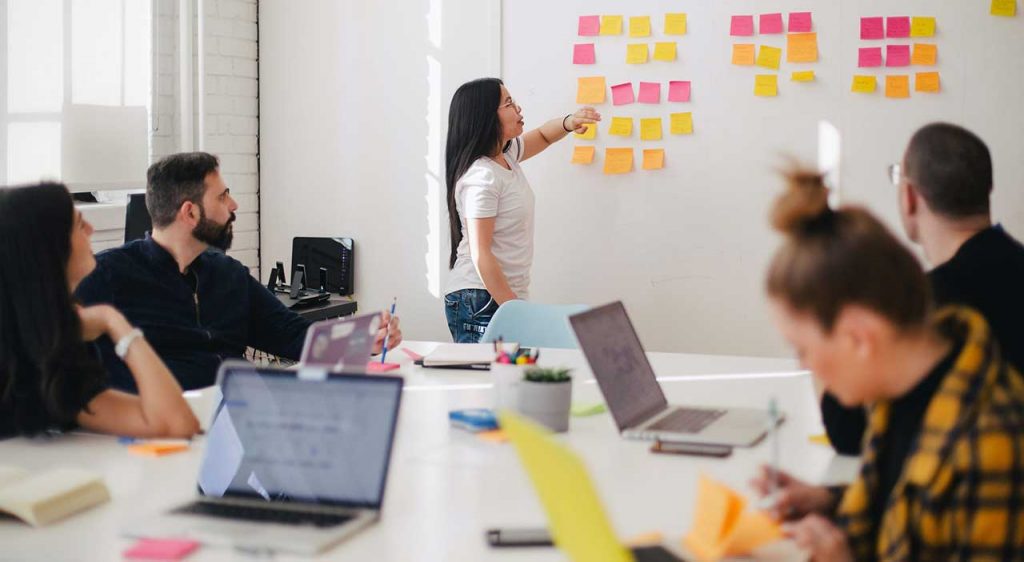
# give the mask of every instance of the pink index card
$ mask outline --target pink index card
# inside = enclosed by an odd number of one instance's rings
[[[197,541],[184,540],[141,539],[129,549],[122,553],[125,558],[133,560],[180,560],[196,549],[199,545]]]
[[[886,38],[906,38],[910,36],[911,26],[910,17],[903,16],[901,17],[888,17],[886,20]]]
[[[669,88],[668,101],[673,102],[689,102],[691,97],[691,81],[669,81]]]
[[[573,60],[573,64],[583,65],[588,64],[595,64],[595,47],[593,43],[589,43],[587,44],[574,44]]]
[[[628,82],[611,86],[613,105],[621,105],[630,104],[635,102],[633,87],[631,82]]]
[[[660,103],[661,84],[657,82],[639,82],[639,95],[638,99],[639,103],[656,104]]]
[[[789,15],[789,20],[788,25],[790,33],[797,33],[812,32],[812,16],[811,12],[791,12]]]
[[[886,56],[886,67],[902,67],[910,65],[911,55],[910,45],[887,45]]]
[[[883,62],[881,47],[873,47],[869,48],[859,48],[858,67],[881,67]]]
[[[754,35],[754,20],[752,15],[734,15],[731,19],[731,25],[730,36],[750,36]]]
[[[781,13],[772,13],[768,14],[761,14],[759,18],[759,28],[761,34],[780,34],[784,32],[784,27],[782,15]]]
[[[883,39],[885,35],[884,20],[882,17],[863,17],[861,20],[861,32],[860,37],[862,40]]]
[[[598,36],[600,31],[600,16],[595,15],[591,16],[579,16],[578,33],[579,36]]]

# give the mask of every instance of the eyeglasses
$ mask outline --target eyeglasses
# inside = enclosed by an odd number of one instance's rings
[[[504,104],[499,106],[499,109],[504,109],[509,107],[513,107],[520,108],[520,107],[516,102],[515,100],[510,100],[510,101]]]
[[[888,166],[887,170],[889,179],[894,187],[899,187],[902,179],[902,167],[900,163],[893,163]]]

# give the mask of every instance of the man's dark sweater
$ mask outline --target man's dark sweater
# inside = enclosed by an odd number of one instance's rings
[[[146,338],[173,373],[184,389],[194,389],[214,384],[218,367],[224,359],[241,358],[248,346],[294,360],[299,358],[309,322],[284,306],[270,291],[251,276],[247,267],[229,256],[213,251],[205,251],[181,274],[175,260],[169,252],[148,237],[97,254],[97,269],[79,285],[75,295],[86,305],[110,303],[125,315],[129,322],[142,329]],[[100,338],[99,348],[113,387],[132,391],[136,389],[134,379],[124,363],[116,356],[110,339]]]
[[[936,307],[951,304],[967,305],[979,311],[988,321],[1001,350],[1008,362],[1019,370],[1024,366],[1024,246],[1007,234],[1001,226],[996,225],[978,233],[966,241],[950,260],[934,268],[928,275]],[[842,454],[856,455],[860,453],[867,422],[864,408],[845,408],[827,391],[821,402],[822,415],[827,434],[836,451]]]

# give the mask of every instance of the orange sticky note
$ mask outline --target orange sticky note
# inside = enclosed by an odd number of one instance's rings
[[[818,59],[817,34],[813,32],[809,33],[792,33],[787,35],[787,62],[816,62]]]
[[[671,134],[682,135],[688,135],[693,133],[693,123],[692,112],[687,112],[683,113],[674,113],[670,114],[670,130]]]
[[[571,162],[573,164],[591,164],[593,161],[595,153],[595,147],[591,145],[589,146],[575,146]]]
[[[685,35],[687,31],[687,13],[666,13],[665,16],[664,35]]]
[[[621,35],[623,28],[623,16],[619,15],[602,15],[600,19],[600,35]]]
[[[755,62],[755,44],[733,44],[732,60],[732,64],[737,65],[753,65]]]
[[[888,75],[886,78],[885,97],[890,98],[908,98],[910,95],[909,80],[909,76],[905,75]]]
[[[796,71],[792,72],[791,77],[791,81],[798,82],[813,82],[815,79],[815,73],[812,69],[811,71]]]
[[[778,70],[781,59],[782,52],[781,48],[773,47],[761,44],[756,61],[757,66]]]
[[[650,170],[662,169],[664,166],[664,149],[643,149],[643,169]]]
[[[606,84],[604,76],[600,77],[582,77],[578,78],[578,84],[576,104],[601,104],[605,102],[606,90]]]
[[[597,132],[597,128],[596,124],[588,124],[590,123],[584,125],[586,130],[582,133],[573,133],[576,138],[587,140],[595,140]]]
[[[937,58],[937,47],[935,44],[915,43],[912,51],[911,64],[928,66],[935,65]]]
[[[940,83],[940,76],[939,72],[924,72],[915,74],[915,91],[927,93],[939,93],[941,88]]]
[[[910,37],[931,37],[935,35],[936,23],[936,19],[933,17],[912,17]]]
[[[629,37],[646,37],[651,35],[651,24],[649,16],[637,16],[629,18]]]
[[[508,441],[508,437],[505,431],[501,429],[495,429],[476,433],[476,436],[481,440],[488,442],[501,444]],[[594,147],[588,147],[592,149]]]
[[[992,0],[990,11],[991,15],[1006,17],[1014,17],[1016,13],[1016,0]]]
[[[668,62],[675,61],[677,57],[677,44],[674,42],[656,42],[653,55],[653,59],[659,61],[666,61]]]
[[[858,93],[872,93],[876,91],[877,83],[875,76],[871,75],[855,75],[852,82],[851,91]]]
[[[633,166],[633,148],[606,148],[604,168],[604,174],[609,175],[631,173]]]
[[[725,556],[749,555],[754,549],[782,538],[781,527],[764,512],[743,512],[747,502],[734,490],[702,474],[699,478],[697,500],[694,510],[694,524],[683,540],[683,546],[701,561],[713,561]]]
[[[760,97],[775,97],[778,93],[778,88],[777,75],[773,74],[768,75],[755,75],[755,82],[754,95]]]
[[[648,52],[649,54],[648,44],[628,44],[627,49],[626,64],[642,64],[648,62]]]
[[[186,443],[171,443],[154,442],[150,443],[144,443],[129,445],[128,449],[131,453],[144,456],[158,457],[183,451],[189,449],[190,445]]]
[[[641,140],[662,140],[662,118],[640,118]]]
[[[783,537],[780,525],[764,512],[760,511],[749,511],[743,513],[732,530],[725,552],[725,556],[741,556],[751,553],[755,548],[778,540]]]

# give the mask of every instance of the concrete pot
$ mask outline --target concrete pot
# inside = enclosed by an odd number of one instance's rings
[[[517,395],[518,411],[524,415],[545,426],[555,432],[563,432],[568,431],[572,392],[571,381],[554,383],[550,382],[535,382],[523,380],[519,383]]]

